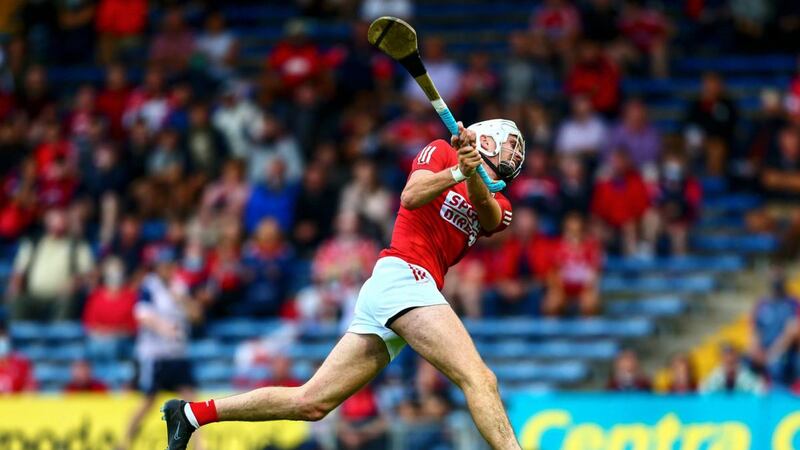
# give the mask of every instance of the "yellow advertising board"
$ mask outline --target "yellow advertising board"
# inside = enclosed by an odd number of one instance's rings
[[[28,395],[0,397],[0,450],[107,450],[116,449],[123,439],[130,419],[142,402],[142,396],[135,394],[87,394],[63,396]],[[203,428],[201,436],[205,450],[260,450],[270,444],[279,448],[291,449],[305,441],[309,434],[308,423],[283,421],[259,423],[227,423],[213,424]],[[141,429],[130,450],[160,450],[166,448],[166,433],[159,408],[167,396],[158,400],[147,414]]]

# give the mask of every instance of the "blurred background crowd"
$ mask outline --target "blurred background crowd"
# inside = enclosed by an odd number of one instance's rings
[[[678,2],[635,0],[505,0],[496,4],[399,0],[298,0],[294,2],[109,0],[3,0],[0,11],[0,264],[5,290],[0,331],[0,392],[35,390],[97,391],[138,388],[150,393],[163,388],[241,389],[272,384],[299,385],[346,320],[358,291],[390,237],[401,191],[413,156],[428,143],[447,134],[413,79],[365,41],[369,20],[389,13],[419,25],[422,56],[444,99],[464,124],[499,116],[516,121],[529,143],[523,173],[507,189],[515,211],[511,230],[480,242],[448,276],[444,294],[474,327],[523,318],[573,326],[602,323],[618,331],[613,318],[649,315],[645,309],[674,302],[606,302],[615,291],[633,287],[618,272],[693,263],[696,254],[722,253],[746,264],[751,253],[773,254],[780,267],[796,260],[800,235],[800,83],[795,56],[800,38],[800,3],[788,0],[687,0]],[[764,390],[794,385],[798,315],[790,270],[773,270],[769,294],[751,313],[755,338],[749,348],[723,345],[719,368],[700,381],[688,356],[680,353],[669,362],[670,392]],[[334,434],[344,449],[386,448],[387,416],[420,425],[445,423],[459,401],[434,368],[407,354],[378,381],[344,403]],[[622,339],[608,343],[608,390],[651,390],[651,380],[639,367],[636,345]],[[445,426],[407,437],[409,448],[452,448]],[[155,360],[196,366],[178,380],[142,372],[167,370]],[[705,208],[714,197],[739,215],[708,222]],[[585,379],[591,363],[579,367],[564,363],[557,367],[572,382]],[[40,349],[47,335],[66,344],[64,358]],[[701,231],[732,226],[741,232],[727,240]],[[672,277],[660,290],[684,293],[684,280]],[[520,367],[510,366],[509,385],[528,381]],[[557,359],[571,357],[569,347],[551,349]],[[229,362],[215,373],[213,358]]]

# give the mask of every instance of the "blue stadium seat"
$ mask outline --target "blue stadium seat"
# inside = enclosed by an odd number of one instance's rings
[[[688,310],[688,301],[679,297],[655,297],[638,300],[622,300],[610,302],[606,307],[606,313],[618,316],[636,316],[659,317],[676,316],[682,314]]]
[[[796,70],[796,59],[791,56],[781,55],[732,55],[728,56],[708,57],[684,57],[675,61],[675,71],[690,72],[714,71],[725,72],[779,72],[790,73]]]
[[[301,338],[307,340],[324,340],[328,341],[338,339],[341,335],[339,325],[335,323],[328,323],[324,324],[314,324],[306,325],[302,331]]]
[[[43,329],[46,325],[34,322],[19,321],[11,322],[9,329],[11,338],[16,341],[21,342],[27,341],[42,340],[44,337],[44,333]]]
[[[742,270],[747,264],[742,256],[734,254],[722,255],[700,256],[693,255],[678,257],[647,259],[619,257],[608,257],[605,262],[604,269],[607,274],[618,272],[633,274],[640,274],[646,272],[670,272],[677,273],[700,272],[728,272]]]
[[[703,203],[703,207],[707,210],[718,210],[740,212],[748,211],[758,207],[764,202],[759,196],[752,194],[729,194],[727,195],[711,198],[706,198]]]
[[[72,340],[78,340],[84,338],[84,330],[82,324],[79,322],[58,322],[43,327],[42,330],[44,338],[49,340],[62,342]]]
[[[112,388],[117,388],[121,386],[132,382],[135,375],[135,368],[131,362],[117,362],[93,366],[93,372],[94,376],[101,380]]]
[[[703,191],[704,198],[709,198],[720,195],[726,192],[728,188],[726,179],[722,177],[709,176],[705,176],[700,179]]]
[[[549,364],[529,363],[506,363],[490,365],[490,366],[497,376],[499,381],[506,382],[528,382],[541,381],[561,383],[572,383],[580,381],[588,377],[589,371],[585,363],[577,361],[562,362]]]
[[[195,341],[188,347],[188,354],[190,358],[197,360],[232,359],[234,356],[236,349],[234,345],[228,345],[216,340],[207,339],[205,340]]]
[[[70,380],[71,376],[69,365],[46,363],[38,363],[34,365],[34,375],[38,383],[42,384],[57,385],[61,385],[65,384]]]
[[[599,336],[622,337],[644,337],[654,332],[654,325],[648,318],[611,319],[603,318],[571,319],[557,319],[545,318],[543,319],[489,319],[475,320],[465,319],[464,322],[469,332],[477,338],[488,339],[497,339],[511,337],[525,337],[529,338],[552,337],[592,337]]]
[[[640,293],[667,292],[698,293],[696,294],[708,293],[714,290],[716,286],[716,281],[714,277],[709,275],[696,274],[690,275],[673,277],[657,276],[651,276],[640,278],[632,278],[614,275],[610,275],[604,276],[601,282],[601,292],[609,294],[614,294],[631,292]]]
[[[697,234],[691,237],[691,243],[693,248],[697,250],[718,252],[723,251],[729,252],[734,251],[742,253],[766,253],[774,251],[778,248],[779,242],[777,238],[770,234],[728,235],[717,235]]]
[[[287,349],[286,356],[295,360],[317,360],[315,361],[323,360],[330,352],[333,348],[336,342],[334,341],[326,341],[328,342],[316,343],[302,343],[296,344]]]
[[[197,382],[202,384],[222,382],[230,382],[234,375],[234,367],[229,363],[208,363],[206,364],[198,364],[194,366],[194,374]]]
[[[614,356],[619,350],[618,342],[608,339],[594,340],[586,342],[558,339],[560,340],[548,340],[541,342],[532,342],[524,340],[512,340],[496,342],[489,342],[477,341],[476,344],[482,356],[488,360],[495,359],[562,359],[567,358],[590,359],[608,359]]]
[[[280,320],[258,320],[242,318],[215,321],[209,324],[206,329],[208,336],[215,338],[226,340],[241,340],[261,337],[277,330],[281,325]]]

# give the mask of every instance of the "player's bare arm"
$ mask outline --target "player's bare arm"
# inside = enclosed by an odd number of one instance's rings
[[[422,169],[414,171],[409,178],[401,194],[400,202],[404,208],[412,210],[423,206],[434,200],[445,191],[463,180],[463,177],[471,177],[481,163],[481,157],[470,145],[471,151],[459,152],[459,161],[458,165],[436,172]],[[454,146],[463,141],[460,136],[452,136],[451,142]],[[460,129],[464,130],[463,125],[459,122]]]

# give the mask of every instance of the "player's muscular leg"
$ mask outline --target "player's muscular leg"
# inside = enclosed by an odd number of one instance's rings
[[[389,354],[381,338],[375,335],[362,335],[346,333],[338,343],[312,378],[301,387],[267,387],[215,401],[218,416],[221,421],[249,421],[292,420],[313,421],[320,420],[329,412],[375,377],[390,361]]]
[[[466,397],[468,406],[474,421],[482,435],[495,450],[519,450],[521,446],[517,442],[499,395],[496,378],[482,360],[464,326],[449,305],[437,305],[413,309],[394,321],[391,327],[397,334],[404,338],[409,345],[462,389]]]

